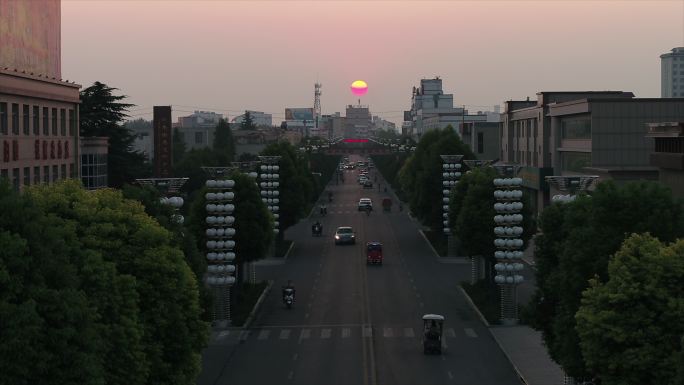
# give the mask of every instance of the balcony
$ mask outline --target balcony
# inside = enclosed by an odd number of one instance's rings
[[[684,153],[673,153],[655,152],[650,154],[650,165],[660,168],[678,170],[684,170]]]

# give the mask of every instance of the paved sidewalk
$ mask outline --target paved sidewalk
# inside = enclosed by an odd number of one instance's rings
[[[521,325],[516,326],[493,326],[489,328],[490,332],[511,362],[526,385],[562,385],[564,382],[564,375],[562,369],[555,363],[551,359],[542,343],[541,333],[527,326]]]

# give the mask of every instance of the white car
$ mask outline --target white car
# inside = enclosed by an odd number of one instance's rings
[[[369,198],[362,198],[359,200],[358,207],[358,211],[372,210],[372,200]]]

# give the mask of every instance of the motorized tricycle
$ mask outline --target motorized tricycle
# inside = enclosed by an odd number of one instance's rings
[[[383,259],[382,244],[379,242],[372,241],[374,242],[367,242],[366,246],[367,252],[367,264],[383,264]]]
[[[432,353],[441,354],[442,350],[442,341],[443,324],[445,319],[444,316],[435,314],[426,314],[422,317],[424,325],[423,341],[424,354],[428,354]]]
[[[282,290],[283,300],[284,305],[285,304],[286,308],[290,309],[292,307],[294,300],[294,292],[295,294],[294,288],[288,287],[284,287]]]

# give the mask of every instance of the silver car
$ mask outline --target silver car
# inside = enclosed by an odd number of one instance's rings
[[[347,243],[355,244],[355,234],[352,227],[338,227],[335,233],[334,237],[336,245],[340,244]]]

